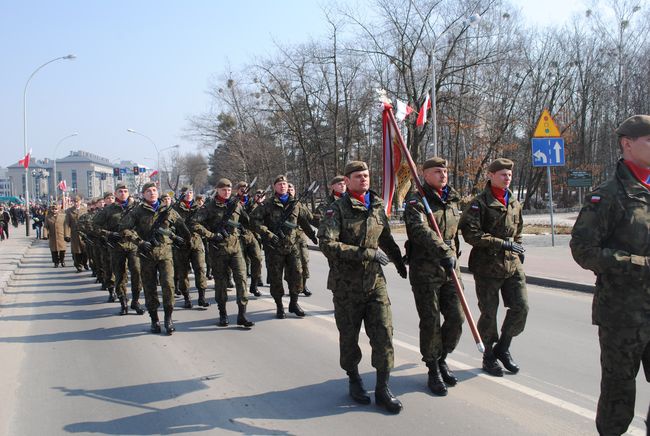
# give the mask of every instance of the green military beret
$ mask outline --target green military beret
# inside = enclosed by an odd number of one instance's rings
[[[232,184],[230,180],[226,178],[222,178],[218,180],[216,186],[217,189],[221,188],[232,187]]]
[[[351,173],[355,172],[368,170],[368,167],[366,163],[362,161],[352,161],[348,163],[347,163],[344,169],[344,174],[347,178]]]
[[[198,201],[205,200],[205,195],[201,194],[200,194],[196,196],[196,200]]]
[[[114,193],[109,191],[105,191],[103,195],[103,199],[105,199],[112,196],[113,197],[114,197]]]
[[[128,191],[128,187],[125,183],[121,182],[116,184],[114,190],[117,191],[121,189],[127,189]]]
[[[650,135],[650,115],[635,115],[628,118],[616,129],[615,133],[619,136],[634,137],[634,138],[644,136]]]
[[[426,160],[423,165],[423,170],[425,170],[431,168],[439,167],[440,168],[446,168],[447,166],[447,162],[445,159],[438,157],[433,157]]]
[[[148,182],[144,184],[141,191],[143,193],[148,189],[152,187],[156,187],[156,184],[152,182]]]
[[[273,183],[275,185],[276,183],[283,182],[288,182],[286,175],[281,174],[276,177]]]
[[[237,185],[237,189],[244,188],[248,187],[248,183],[244,181],[239,181]]]
[[[488,173],[494,173],[505,169],[512,170],[514,166],[514,162],[512,160],[504,158],[498,158],[491,162],[488,168]]]
[[[180,190],[180,194],[183,194],[187,192],[188,191],[192,191],[193,193],[193,189],[192,185],[183,185]]]
[[[336,175],[330,180],[329,184],[330,186],[344,181],[344,176],[340,175]]]

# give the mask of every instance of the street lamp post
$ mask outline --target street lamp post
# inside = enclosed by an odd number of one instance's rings
[[[128,127],[127,132],[136,134],[141,136],[149,140],[156,150],[157,158],[156,164],[157,166],[156,170],[158,171],[159,179],[160,181],[160,176],[161,172],[160,167],[160,156],[163,151],[168,150],[174,148],[178,148],[181,146],[177,144],[176,145],[164,148],[161,150],[159,150],[155,142],[148,136],[139,132],[134,130]],[[161,185],[159,182],[159,188]]]
[[[26,98],[28,86],[31,80],[35,75],[39,71],[44,67],[49,64],[59,60],[71,60],[76,58],[76,56],[72,54],[55,58],[41,65],[32,72],[27,81],[24,88],[23,103],[23,112],[24,130],[23,134],[24,150],[25,157],[28,153],[27,142],[27,98]],[[26,236],[30,236],[30,220],[29,197],[29,172],[28,168],[25,168],[25,201],[26,209],[25,213],[26,217]]]
[[[63,141],[71,137],[77,136],[79,132],[75,132],[71,134],[64,137],[60,140],[58,142],[54,150],[53,163],[54,181],[53,186],[55,193],[55,203],[58,203],[58,181],[56,163],[58,147]]]

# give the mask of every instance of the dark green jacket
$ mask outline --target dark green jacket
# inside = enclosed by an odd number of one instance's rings
[[[522,211],[521,205],[510,190],[507,208],[493,196],[489,180],[483,192],[474,197],[461,216],[459,227],[462,233],[464,240],[472,246],[468,265],[471,272],[481,276],[501,278],[511,277],[522,266],[518,255],[511,251],[507,251],[501,248],[503,241],[510,240],[521,243],[523,226]]]
[[[119,232],[119,228],[121,220],[136,207],[137,203],[133,197],[129,197],[126,207],[124,208],[117,202],[103,208],[94,218],[94,223],[97,227],[99,233],[105,236],[110,232]],[[117,244],[115,247],[125,251],[137,250],[137,246],[131,242],[124,239]]]
[[[573,228],[570,245],[573,257],[579,265],[594,272],[597,276],[595,293],[592,308],[592,320],[594,324],[606,326],[646,326],[650,324],[650,192],[637,180],[624,163],[619,160],[614,176],[586,196],[586,201]]]
[[[184,201],[178,201],[172,206],[175,212],[176,211],[192,232],[192,236],[189,241],[186,241],[185,249],[198,250],[203,251],[204,249],[203,241],[200,234],[191,229],[190,223],[193,216],[196,215],[201,208],[196,201],[193,201],[189,209]]]
[[[190,228],[194,232],[202,237],[210,239],[218,232],[227,211],[227,203],[223,203],[216,201],[211,201],[194,215],[190,221]],[[231,217],[225,225],[225,229],[229,236],[219,243],[209,242],[211,249],[211,254],[216,256],[223,255],[230,255],[235,254],[241,249],[239,241],[240,229],[241,225],[249,226],[249,218],[243,209],[241,203],[237,200],[234,211]]]

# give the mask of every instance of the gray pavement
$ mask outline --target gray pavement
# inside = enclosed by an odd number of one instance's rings
[[[18,268],[23,260],[29,248],[35,242],[33,231],[30,237],[25,236],[25,225],[20,225],[16,227],[11,226],[9,230],[9,238],[0,242],[0,296],[2,295],[13,278],[15,272]]]

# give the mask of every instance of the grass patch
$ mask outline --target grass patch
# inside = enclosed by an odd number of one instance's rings
[[[551,225],[524,225],[523,230],[523,234],[532,234],[536,235],[545,234],[551,234]],[[554,225],[555,234],[562,235],[567,235],[571,234],[572,227],[568,226]]]

